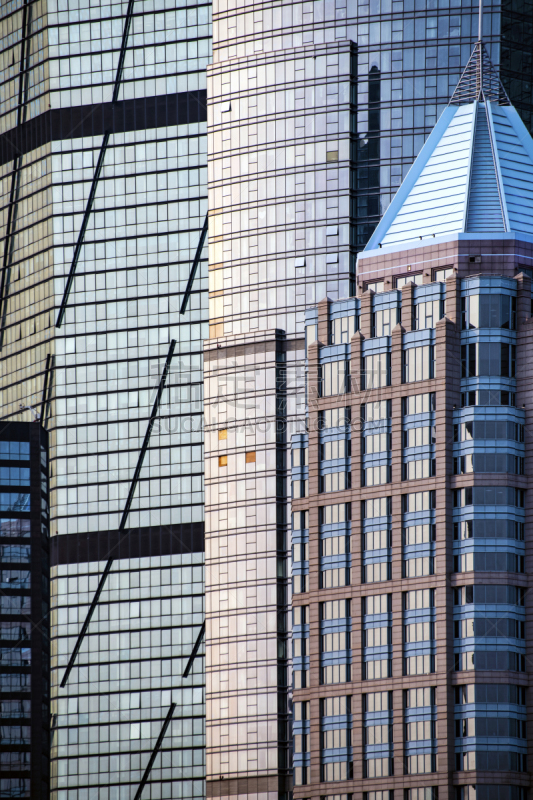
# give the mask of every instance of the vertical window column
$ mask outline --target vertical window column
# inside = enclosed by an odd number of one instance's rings
[[[437,768],[437,710],[435,702],[435,687],[421,687],[404,691],[404,774],[410,775],[436,772]]]
[[[362,441],[361,453],[362,457],[361,485],[370,487],[391,482],[391,409],[392,405],[390,400],[384,401],[370,402],[361,405]]]
[[[413,480],[435,476],[436,471],[435,445],[436,441],[435,393],[426,393],[402,398],[403,449],[402,464],[402,480]]]
[[[350,585],[351,579],[351,556],[350,552],[351,530],[351,503],[342,503],[319,507],[320,541],[320,569],[319,584],[321,589],[340,587]]]
[[[403,578],[415,578],[434,574],[434,555],[436,534],[435,513],[436,496],[435,491],[425,491],[402,495],[403,559]]]
[[[293,619],[292,642],[293,672],[293,682],[295,690],[309,687],[309,606],[304,606],[295,606],[292,611]]]
[[[435,672],[435,653],[436,649],[435,632],[435,589],[412,590],[403,594],[404,618],[404,675],[423,675]]]
[[[309,511],[295,512],[292,515],[292,579],[293,593],[297,594],[305,592],[309,590],[309,557],[308,553],[309,543]]]
[[[303,498],[308,496],[308,438],[306,434],[297,434],[292,437],[291,454],[291,469],[292,491],[292,498],[295,499]]]
[[[320,684],[326,684],[345,683],[351,679],[351,624],[350,603],[349,599],[327,601],[320,603]]]
[[[393,719],[392,691],[385,691],[363,694],[363,778],[369,778],[387,777],[394,774]]]
[[[294,783],[296,786],[308,784],[310,760],[310,701],[293,702],[293,737],[294,751],[293,755]]]
[[[391,503],[391,496],[362,501],[362,583],[376,583],[390,580],[392,576]]]
[[[321,780],[327,782],[351,780],[353,776],[353,769],[351,739],[352,720],[351,713],[351,696],[326,697],[320,701],[321,711]]]
[[[392,594],[387,594],[365,596],[362,600],[362,659],[362,680],[371,680],[392,677]]]

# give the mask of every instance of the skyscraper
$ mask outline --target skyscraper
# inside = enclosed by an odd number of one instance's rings
[[[210,339],[205,348],[206,462],[206,593],[207,777],[210,797],[252,795],[257,798],[289,791],[290,692],[292,687],[288,646],[290,626],[288,445],[293,435],[305,436],[305,309],[328,296],[337,302],[356,294],[356,260],[448,102],[472,51],[478,28],[478,4],[408,2],[319,2],[289,3],[275,6],[214,4],[213,64],[208,69],[208,115],[210,250],[209,261]],[[531,66],[523,33],[531,23],[531,8],[509,4],[485,9],[483,28],[487,48],[527,123],[531,105]],[[350,340],[352,314],[338,312],[335,344]],[[308,324],[307,345],[312,344],[316,326]],[[297,490],[305,491],[304,466]]]
[[[530,605],[528,600],[531,490],[530,429],[533,243],[533,140],[504,91],[480,41],[457,89],[358,261],[358,296],[344,301],[324,301],[307,313],[306,324],[316,328],[317,340],[308,349],[308,432],[293,437],[293,540],[295,567],[293,602],[295,797],[363,797],[367,800],[408,800],[525,798],[530,780],[527,741]]]
[[[0,745],[0,797],[49,799],[50,692],[49,585],[48,435],[37,422],[3,422],[0,431],[0,635],[1,642],[0,687],[1,738]]]
[[[135,796],[168,714],[173,713],[159,756],[147,778],[152,796],[197,797],[204,793],[203,675],[200,636],[203,621],[202,340],[207,335],[206,254],[200,245],[206,212],[206,136],[205,67],[210,56],[210,6],[173,3],[104,3],[15,0],[2,5],[1,195],[2,199],[1,351],[1,417],[16,420],[20,403],[43,411],[50,438],[50,463],[52,714],[52,796],[58,800]],[[114,559],[78,653],[70,660],[100,580],[110,559]],[[157,417],[147,440],[149,419],[172,340],[176,341]],[[144,441],[147,447],[138,482],[132,484]],[[186,679],[182,675],[198,639],[197,656]]]

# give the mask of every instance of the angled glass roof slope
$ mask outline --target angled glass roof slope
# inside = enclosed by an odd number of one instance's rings
[[[500,106],[493,102],[477,100],[469,104],[447,107],[366,247],[366,251],[389,245],[405,244],[444,235],[466,233],[492,234],[519,232],[533,236],[533,140],[513,106]]]
[[[455,231],[464,214],[464,197],[467,190],[472,109],[467,106],[446,109],[429,138],[366,248],[372,250],[378,243],[391,244]],[[444,122],[443,131],[438,130],[440,121]]]
[[[515,109],[511,107],[501,108],[491,104],[491,108],[497,151],[510,230],[533,234],[533,140]]]
[[[444,111],[368,243],[364,252],[385,246],[412,245],[425,239],[460,234],[503,234],[522,233],[533,237],[533,139],[507,97],[481,40],[477,44],[448,106]]]

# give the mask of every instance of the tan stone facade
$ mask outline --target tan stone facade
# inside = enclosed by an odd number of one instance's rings
[[[454,685],[478,683],[528,685],[528,665],[525,672],[455,671],[454,664],[453,588],[467,584],[505,584],[529,588],[531,501],[526,490],[526,573],[492,572],[454,573],[452,516],[454,489],[466,486],[509,486],[527,490],[531,471],[531,433],[529,426],[532,392],[530,356],[533,321],[531,317],[531,281],[519,271],[531,264],[533,246],[519,241],[474,242],[457,240],[444,245],[429,245],[398,253],[359,258],[360,328],[351,339],[351,392],[321,398],[318,383],[320,353],[329,342],[329,302],[324,300],[318,307],[318,340],[308,348],[308,433],[309,497],[293,500],[293,512],[309,511],[309,591],[293,595],[293,605],[309,607],[309,678],[307,688],[294,689],[293,703],[310,700],[309,767],[306,784],[294,786],[294,798],[316,798],[347,793],[358,800],[367,792],[394,790],[396,800],[403,800],[403,791],[410,788],[437,787],[440,800],[454,797],[455,787],[482,784],[529,787],[529,775],[525,772],[456,771],[454,705]],[[516,407],[526,406],[526,475],[494,474],[453,475],[454,413],[461,405],[461,278],[479,273],[517,278],[517,326]],[[398,276],[422,272],[424,285],[435,279],[434,270],[454,269],[446,281],[446,316],[436,324],[434,378],[413,383],[402,383],[402,340],[411,327],[414,284],[409,283],[402,288],[402,324],[395,327],[391,337],[391,384],[378,389],[360,389],[362,344],[371,337],[371,292],[361,293],[367,281],[384,280],[386,292]],[[436,476],[414,480],[402,480],[402,398],[434,391],[436,404]],[[413,578],[402,577],[402,494],[429,490],[436,491],[434,574]],[[404,774],[405,728],[404,691],[418,686],[435,688],[437,763],[436,771],[425,774]],[[341,588],[319,589],[320,557],[319,507],[332,503],[351,503],[351,584]],[[351,489],[323,495],[319,489],[320,461],[319,413],[325,409],[351,407]],[[435,590],[435,671],[428,674],[412,676],[404,674],[404,592],[426,588]],[[320,604],[328,599],[351,599],[351,682],[320,685]],[[361,450],[360,405],[378,400],[391,400],[391,483],[370,487],[360,487]],[[346,695],[351,696],[351,739],[353,779],[323,783],[321,771],[321,699]],[[392,691],[393,713],[394,776],[364,778],[363,697],[368,692]],[[392,498],[392,580],[362,584],[362,501],[387,495]],[[360,598],[377,594],[392,594],[392,677],[373,680],[363,680],[363,627]],[[531,628],[530,603],[526,597],[526,635]]]

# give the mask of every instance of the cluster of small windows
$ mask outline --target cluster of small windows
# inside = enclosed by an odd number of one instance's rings
[[[321,780],[325,782],[350,780],[353,775],[353,768],[351,744],[351,696],[338,696],[325,698],[320,700],[321,735]]]
[[[349,427],[351,423],[351,407],[343,407],[339,408],[327,409],[319,411],[318,423],[319,421],[319,429],[324,430],[332,428],[345,427]]]
[[[344,343],[346,344],[350,343],[352,335],[359,329],[359,315],[352,315],[334,318],[330,322],[329,344],[335,345]]]
[[[302,511],[300,512],[293,512],[292,517],[292,584],[294,593],[299,594],[308,591],[308,587],[309,576],[308,572],[309,564],[308,542],[309,522],[309,511]]]
[[[371,338],[391,335],[393,329],[397,323],[401,321],[400,316],[401,309],[395,308],[384,308],[372,312],[371,319]]]
[[[505,518],[495,517],[485,519],[481,518],[465,520],[453,523],[454,539],[459,540],[478,538],[517,539],[515,540],[524,541],[524,522]]]
[[[363,778],[369,778],[387,777],[394,774],[393,745],[393,700],[391,691],[380,691],[363,694],[362,700],[363,714]]]
[[[475,486],[454,490],[454,507],[458,508],[473,505],[484,505],[493,506],[500,505],[514,506],[518,508],[525,508],[525,490],[512,487],[500,486]]]
[[[422,301],[415,304],[413,308],[413,330],[431,329],[435,328],[437,321],[441,319],[444,315],[444,302],[441,298],[436,300]]]
[[[351,674],[351,618],[350,601],[344,599],[322,602],[319,607],[320,625],[320,684],[325,685],[329,684],[344,683],[350,680]]]
[[[309,701],[297,701],[293,703],[293,740],[294,756],[293,754],[294,784],[297,786],[306,785],[308,780],[310,741],[310,705]]]
[[[465,392],[461,392],[461,407],[482,406],[516,406],[516,393],[506,390],[479,389],[481,390],[470,390]]]
[[[404,614],[404,674],[411,675],[429,674],[435,671],[435,655],[434,651],[435,631],[435,591],[431,589],[405,591],[403,596]]]
[[[461,345],[461,378],[484,377],[501,377],[514,378],[516,373],[516,346],[505,342],[481,342]]]
[[[402,377],[403,383],[408,383],[431,379],[434,377],[435,361],[435,349],[433,345],[425,345],[414,347],[404,348],[403,352]]]
[[[476,294],[461,298],[461,311],[462,329],[467,330],[485,328],[496,328],[510,330],[516,330],[516,297],[508,295],[500,295],[492,294]]]
[[[346,586],[351,583],[351,558],[350,554],[351,512],[351,504],[344,503],[319,507],[320,541],[320,563],[319,584],[322,589]]]
[[[308,649],[309,635],[309,606],[294,606],[292,614],[293,619],[292,640],[293,674],[293,688],[298,689],[304,688],[308,685],[309,677],[309,653]]]
[[[476,419],[472,421],[468,421],[464,423],[454,424],[454,442],[491,439],[489,440],[508,440],[523,443],[524,441],[525,425],[510,421],[493,419]]]
[[[392,575],[390,514],[392,506],[392,497],[383,497],[361,502],[361,512],[363,528],[362,533],[363,556],[362,571],[362,580],[363,584],[377,583],[390,580]]]
[[[343,360],[333,361],[322,364],[319,368],[319,396],[323,397],[343,394],[350,391],[350,365],[349,361]]]
[[[470,473],[499,473],[523,475],[525,461],[524,457],[514,455],[506,453],[477,453],[454,457],[454,474],[458,475]]]
[[[391,617],[392,607],[392,595],[387,594],[363,596],[362,603],[363,651],[362,676],[363,680],[371,680],[392,677],[392,621]]]

